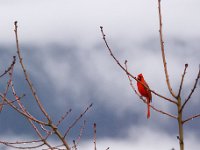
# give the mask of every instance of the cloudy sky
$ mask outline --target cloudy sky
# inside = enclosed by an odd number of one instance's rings
[[[126,75],[119,67],[110,56],[103,42],[99,26],[103,26],[107,40],[114,53],[122,64],[127,58],[130,72],[135,76],[140,73],[144,75],[146,80],[151,88],[161,94],[171,97],[167,89],[161,55],[159,41],[159,34],[157,0],[103,0],[99,1],[95,0],[86,0],[82,1],[74,0],[36,0],[32,1],[22,0],[0,0],[0,72],[3,72],[12,60],[12,56],[17,54],[16,53],[13,21],[17,20],[20,43],[25,65],[29,73],[38,94],[50,115],[56,120],[66,111],[72,108],[71,117],[64,123],[68,124],[70,120],[77,117],[90,103],[94,104],[83,119],[87,121],[85,130],[79,148],[81,150],[93,149],[92,132],[92,123],[97,122],[97,143],[98,149],[105,149],[109,146],[111,150],[125,149],[130,150],[153,150],[157,149],[168,150],[173,148],[178,149],[177,130],[177,121],[152,111],[151,119],[146,120],[146,107],[139,99],[131,89]],[[168,68],[173,89],[177,93],[185,62],[189,64],[184,84],[182,95],[183,101],[190,92],[198,71],[200,54],[200,17],[199,0],[162,0],[163,22],[163,28]],[[32,136],[31,129],[23,118],[7,107],[0,113],[0,140],[6,139],[12,135],[13,139],[17,139]],[[18,95],[26,93],[26,106],[33,114],[40,115],[31,100],[30,92],[23,76],[18,62],[15,69],[14,80]],[[194,149],[199,146],[200,130],[199,131],[200,119],[196,119],[184,125],[185,133],[185,141],[186,149]],[[185,111],[184,118],[200,112],[200,88],[198,84],[195,92]],[[153,104],[160,109],[176,114],[176,107],[169,103],[153,95]],[[70,135],[70,140],[77,137],[78,132],[83,120],[81,120],[77,127]],[[6,78],[0,79],[0,93],[5,89]]]

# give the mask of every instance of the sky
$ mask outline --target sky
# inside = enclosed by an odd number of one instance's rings
[[[97,143],[98,149],[105,149],[109,147],[114,150],[122,149],[151,150],[159,149],[168,150],[173,148],[178,149],[179,147],[177,138],[177,121],[152,110],[150,119],[146,120],[146,106],[132,90],[126,75],[113,60],[108,51],[102,39],[100,26],[104,26],[104,30],[108,42],[114,54],[122,64],[127,60],[129,71],[135,76],[140,73],[144,75],[146,80],[151,88],[161,94],[171,97],[166,84],[160,48],[159,37],[158,6],[156,0],[103,0],[99,1],[95,0],[86,0],[82,1],[74,0],[36,0],[32,1],[22,0],[0,0],[0,65],[0,72],[3,72],[12,60],[12,56],[16,54],[14,30],[14,21],[18,20],[18,32],[23,60],[31,79],[42,102],[50,115],[56,120],[67,110],[72,109],[70,116],[64,123],[67,125],[82,112],[93,102],[93,106],[75,128],[69,136],[70,141],[77,136],[80,127],[84,119],[87,121],[85,130],[79,146],[79,150],[86,150],[93,149],[93,131],[92,126],[95,121],[97,124]],[[182,99],[185,100],[192,88],[198,71],[200,54],[200,33],[200,17],[199,0],[178,0],[174,1],[170,0],[162,0],[163,30],[166,56],[170,80],[174,91],[177,92],[179,87],[181,77],[185,63],[189,64],[183,86]],[[0,114],[0,133],[1,131],[0,141],[11,136],[15,139],[31,138],[33,135],[31,129],[22,117],[6,106]],[[16,63],[14,75],[14,81],[18,94],[26,93],[27,100],[24,102],[29,110],[39,118],[40,114],[34,103],[21,69],[19,62]],[[194,149],[199,146],[200,131],[199,129],[200,119],[196,119],[185,124],[185,143],[186,149]],[[200,113],[200,88],[198,84],[191,100],[185,108],[184,114],[184,118]],[[153,105],[172,114],[176,114],[176,108],[172,104],[161,99],[153,95]],[[6,78],[0,78],[0,92],[2,93],[5,88]],[[133,81],[134,86],[136,87],[135,81]]]

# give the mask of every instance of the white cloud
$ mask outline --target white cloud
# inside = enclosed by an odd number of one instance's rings
[[[176,139],[177,133],[171,134],[163,132],[157,128],[157,129],[148,128],[143,126],[132,126],[131,128],[127,129],[125,134],[121,137],[115,138],[99,138],[98,135],[98,127],[97,130],[97,149],[101,149],[105,150],[106,148],[110,147],[110,150],[123,150],[121,149],[132,150],[134,149],[139,150],[156,150],[154,149],[170,150],[175,147],[175,150],[179,150],[179,142],[177,138]],[[198,138],[194,133],[190,132],[189,133],[185,133],[185,140],[184,138],[185,145],[185,149],[197,149],[200,145]],[[33,139],[30,136],[22,135],[20,137],[12,133],[1,136],[1,140],[16,141],[21,141],[29,139],[29,140]],[[81,139],[81,140],[77,148],[81,150],[93,150],[94,148],[93,139],[91,135],[91,139],[86,139],[88,140]],[[58,143],[52,140],[53,141],[50,142],[55,144]],[[8,148],[5,150],[12,150],[12,148]],[[72,144],[70,141],[67,142]]]
[[[132,150],[134,149],[139,150],[156,150],[160,149],[165,150],[170,150],[175,147],[175,150],[179,149],[179,142],[175,135],[170,135],[161,131],[157,130],[153,130],[149,128],[145,128],[141,126],[139,127],[133,127],[131,128],[127,131],[128,135],[127,137],[119,138],[110,138],[98,139],[98,134],[97,137],[97,148],[100,149],[105,149],[109,146],[111,150],[123,150],[121,149]],[[200,146],[199,142],[198,141],[198,137],[191,133],[185,135],[185,149],[195,149]],[[82,142],[79,148],[83,150],[91,150],[93,149],[93,145],[92,140],[89,140],[83,143]]]
[[[37,0],[29,2],[22,0],[17,1],[19,2],[12,1],[1,1],[0,10],[0,16],[3,28],[0,28],[1,36],[1,41],[8,42],[14,41],[13,34],[13,22],[18,19],[19,23],[21,40],[25,42],[31,42],[43,44],[51,42],[71,42],[78,41],[79,44],[88,45],[100,39],[99,25],[103,25],[108,34],[123,41],[142,40],[150,35],[158,36],[158,18],[157,1],[151,0],[147,1],[145,0],[133,1],[129,0],[123,1],[110,0],[110,1],[105,0],[99,1],[92,0],[82,1],[72,1],[60,0],[56,1],[50,0],[41,1]],[[164,30],[167,35],[173,35],[186,38],[199,36],[198,34],[200,30],[200,20],[197,18],[200,11],[197,6],[200,4],[198,0],[187,1],[179,0],[177,1],[162,1]]]

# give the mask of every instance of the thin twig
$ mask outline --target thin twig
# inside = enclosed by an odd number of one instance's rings
[[[96,124],[95,122],[93,126],[94,130],[94,150],[97,150],[96,141]]]
[[[151,105],[150,106],[151,108],[156,111],[163,114],[175,119],[177,119],[177,116],[171,114],[164,111],[158,109]]]
[[[9,68],[5,70],[4,73],[3,72],[0,76],[0,78],[4,76],[6,74],[12,69],[16,62],[16,56],[13,56],[13,59],[12,64],[8,67]]]
[[[9,75],[10,77],[8,82],[4,93],[4,97],[6,97],[8,91],[10,86],[10,84],[12,80],[12,78],[14,67],[16,60],[16,56],[13,56],[13,61],[11,65],[8,69],[7,72],[9,72]],[[3,100],[2,103],[0,105],[0,113],[2,111],[3,107],[3,106],[5,103]]]
[[[196,77],[194,85],[190,93],[185,101],[182,106],[180,111],[182,111],[186,104],[190,99],[196,88],[198,81],[200,77],[200,67],[199,65],[199,70],[197,75],[197,79]]]
[[[183,124],[187,122],[196,118],[200,117],[200,114],[196,114],[198,115],[195,115],[191,117],[190,117],[182,122]]]
[[[55,146],[51,148],[54,150],[67,150],[63,148],[58,148],[61,147],[65,146],[63,145],[58,145],[60,146]],[[48,148],[44,148],[41,150],[50,150]],[[70,150],[71,150],[71,149],[70,148]]]
[[[183,73],[182,76],[180,85],[178,95],[177,97],[179,97],[181,93],[183,83],[186,72],[188,65],[189,64],[185,64],[185,68]]]
[[[32,117],[29,115],[20,110],[20,109],[12,103],[14,102],[10,100],[5,97],[4,96],[4,95],[0,93],[0,97],[10,106],[25,117],[32,119],[33,121],[39,123],[39,124],[48,125],[48,124],[39,120],[35,119],[33,118],[35,117]],[[21,98],[19,98],[14,100],[17,101],[19,99]]]
[[[83,125],[81,127],[79,135],[77,139],[78,140],[73,140],[73,144],[72,149],[75,148],[73,149],[77,150],[77,147],[81,139],[83,132],[84,128],[85,130],[86,120],[84,120]]]
[[[16,143],[11,144],[8,142],[4,142],[0,141],[0,143],[9,147],[11,147],[17,149],[34,149],[39,148],[45,145],[44,144],[44,143],[34,146],[24,146],[25,145],[23,144],[27,144],[25,143],[20,144],[23,145],[23,146],[14,146],[18,143],[14,144]],[[30,144],[30,143],[29,142],[29,144]]]
[[[132,80],[129,74],[127,74],[127,76],[129,80],[130,85],[133,91],[138,95],[139,95],[136,90],[134,86],[133,85]],[[128,72],[128,68],[127,63],[129,61],[125,60],[125,61],[124,65],[125,63],[126,72]]]
[[[162,25],[162,19],[161,10],[161,6],[160,1],[162,0],[158,0],[158,4],[159,18],[159,25],[160,29],[159,27],[160,39],[160,43],[161,47],[162,57],[164,68],[166,80],[167,85],[170,92],[173,97],[176,98],[176,96],[173,91],[171,87],[168,73],[167,64],[165,56],[165,51],[163,38]]]
[[[86,119],[85,121],[84,119],[83,124],[81,127],[79,135],[76,141],[77,141],[76,144],[77,146],[80,141],[83,134],[83,132],[85,128],[86,124]]]
[[[9,103],[15,103],[18,99],[21,100],[23,100],[21,99],[25,97],[25,94],[24,94],[17,99],[13,100],[9,100],[9,102],[5,102],[2,104],[0,104],[1,105],[9,105]],[[3,101],[2,95],[4,94],[0,93],[0,96]]]
[[[42,130],[45,131],[48,136],[52,134],[53,132],[49,130],[48,130],[42,125],[40,125]]]
[[[4,95],[5,96],[6,96],[12,81],[12,78],[14,69],[14,65],[12,65],[9,71],[9,77],[10,77],[5,90]]]
[[[56,123],[57,128],[61,122],[67,117],[70,112],[71,114],[72,109],[68,109],[70,110],[66,112],[65,113],[60,119],[61,120],[57,120],[59,121]]]
[[[9,72],[9,75],[10,77],[8,82],[7,85],[6,89],[3,95],[1,93],[0,96],[3,100],[3,102],[9,105],[17,111],[27,118],[31,119],[32,120],[35,122],[36,122],[43,125],[47,125],[46,123],[38,120],[34,117],[28,113],[26,112],[28,111],[24,111],[25,109],[22,105],[20,100],[21,98],[22,97],[18,97],[16,94],[12,80],[13,75],[13,71],[14,67],[13,66]],[[12,100],[12,101],[7,99],[6,96],[7,93],[10,86],[11,86],[13,95],[14,95],[15,99],[16,100]],[[19,109],[12,103],[16,101],[17,101],[20,107],[20,109]]]
[[[82,112],[78,118],[76,118],[76,120],[69,126],[64,135],[64,139],[69,132],[77,123],[84,115],[92,106],[93,104],[92,102],[86,109],[83,113]]]
[[[19,106],[23,113],[27,115],[28,116],[30,116],[25,118],[29,121],[29,122],[39,137],[43,142],[43,144],[47,145],[51,150],[52,148],[50,145],[43,136],[36,125],[35,125],[33,121],[37,119],[35,118],[31,115],[30,114],[23,105],[19,99],[14,89],[13,83],[11,82],[12,91],[16,99],[18,99],[17,101]],[[47,135],[49,134],[48,132]]]
[[[22,149],[33,149],[41,147],[45,144],[40,142],[42,142],[42,140],[32,140],[30,141],[18,141],[14,142],[0,141],[0,143],[13,148]],[[30,144],[28,145],[32,144],[36,144],[37,143],[42,143],[34,146],[27,146],[25,147],[26,144]],[[21,146],[19,145],[23,145],[23,147]],[[20,146],[15,146],[18,145]]]
[[[14,86],[12,79],[13,75],[13,69],[12,69],[9,74],[10,75],[10,79],[9,83],[11,86],[12,92],[15,98],[15,99],[17,102],[19,106],[23,113],[27,115],[28,117],[29,115],[28,119],[33,120],[31,121],[38,120],[30,114],[26,109],[21,102],[21,99],[17,96]],[[45,124],[43,121],[41,125],[44,125]]]
[[[29,141],[18,141],[14,142],[0,141],[0,143],[16,144],[16,145],[19,144],[32,144],[42,142],[41,140],[33,140]]]

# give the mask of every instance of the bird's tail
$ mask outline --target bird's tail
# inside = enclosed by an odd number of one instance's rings
[[[150,101],[151,100],[147,99],[147,119],[151,118],[150,117]]]

